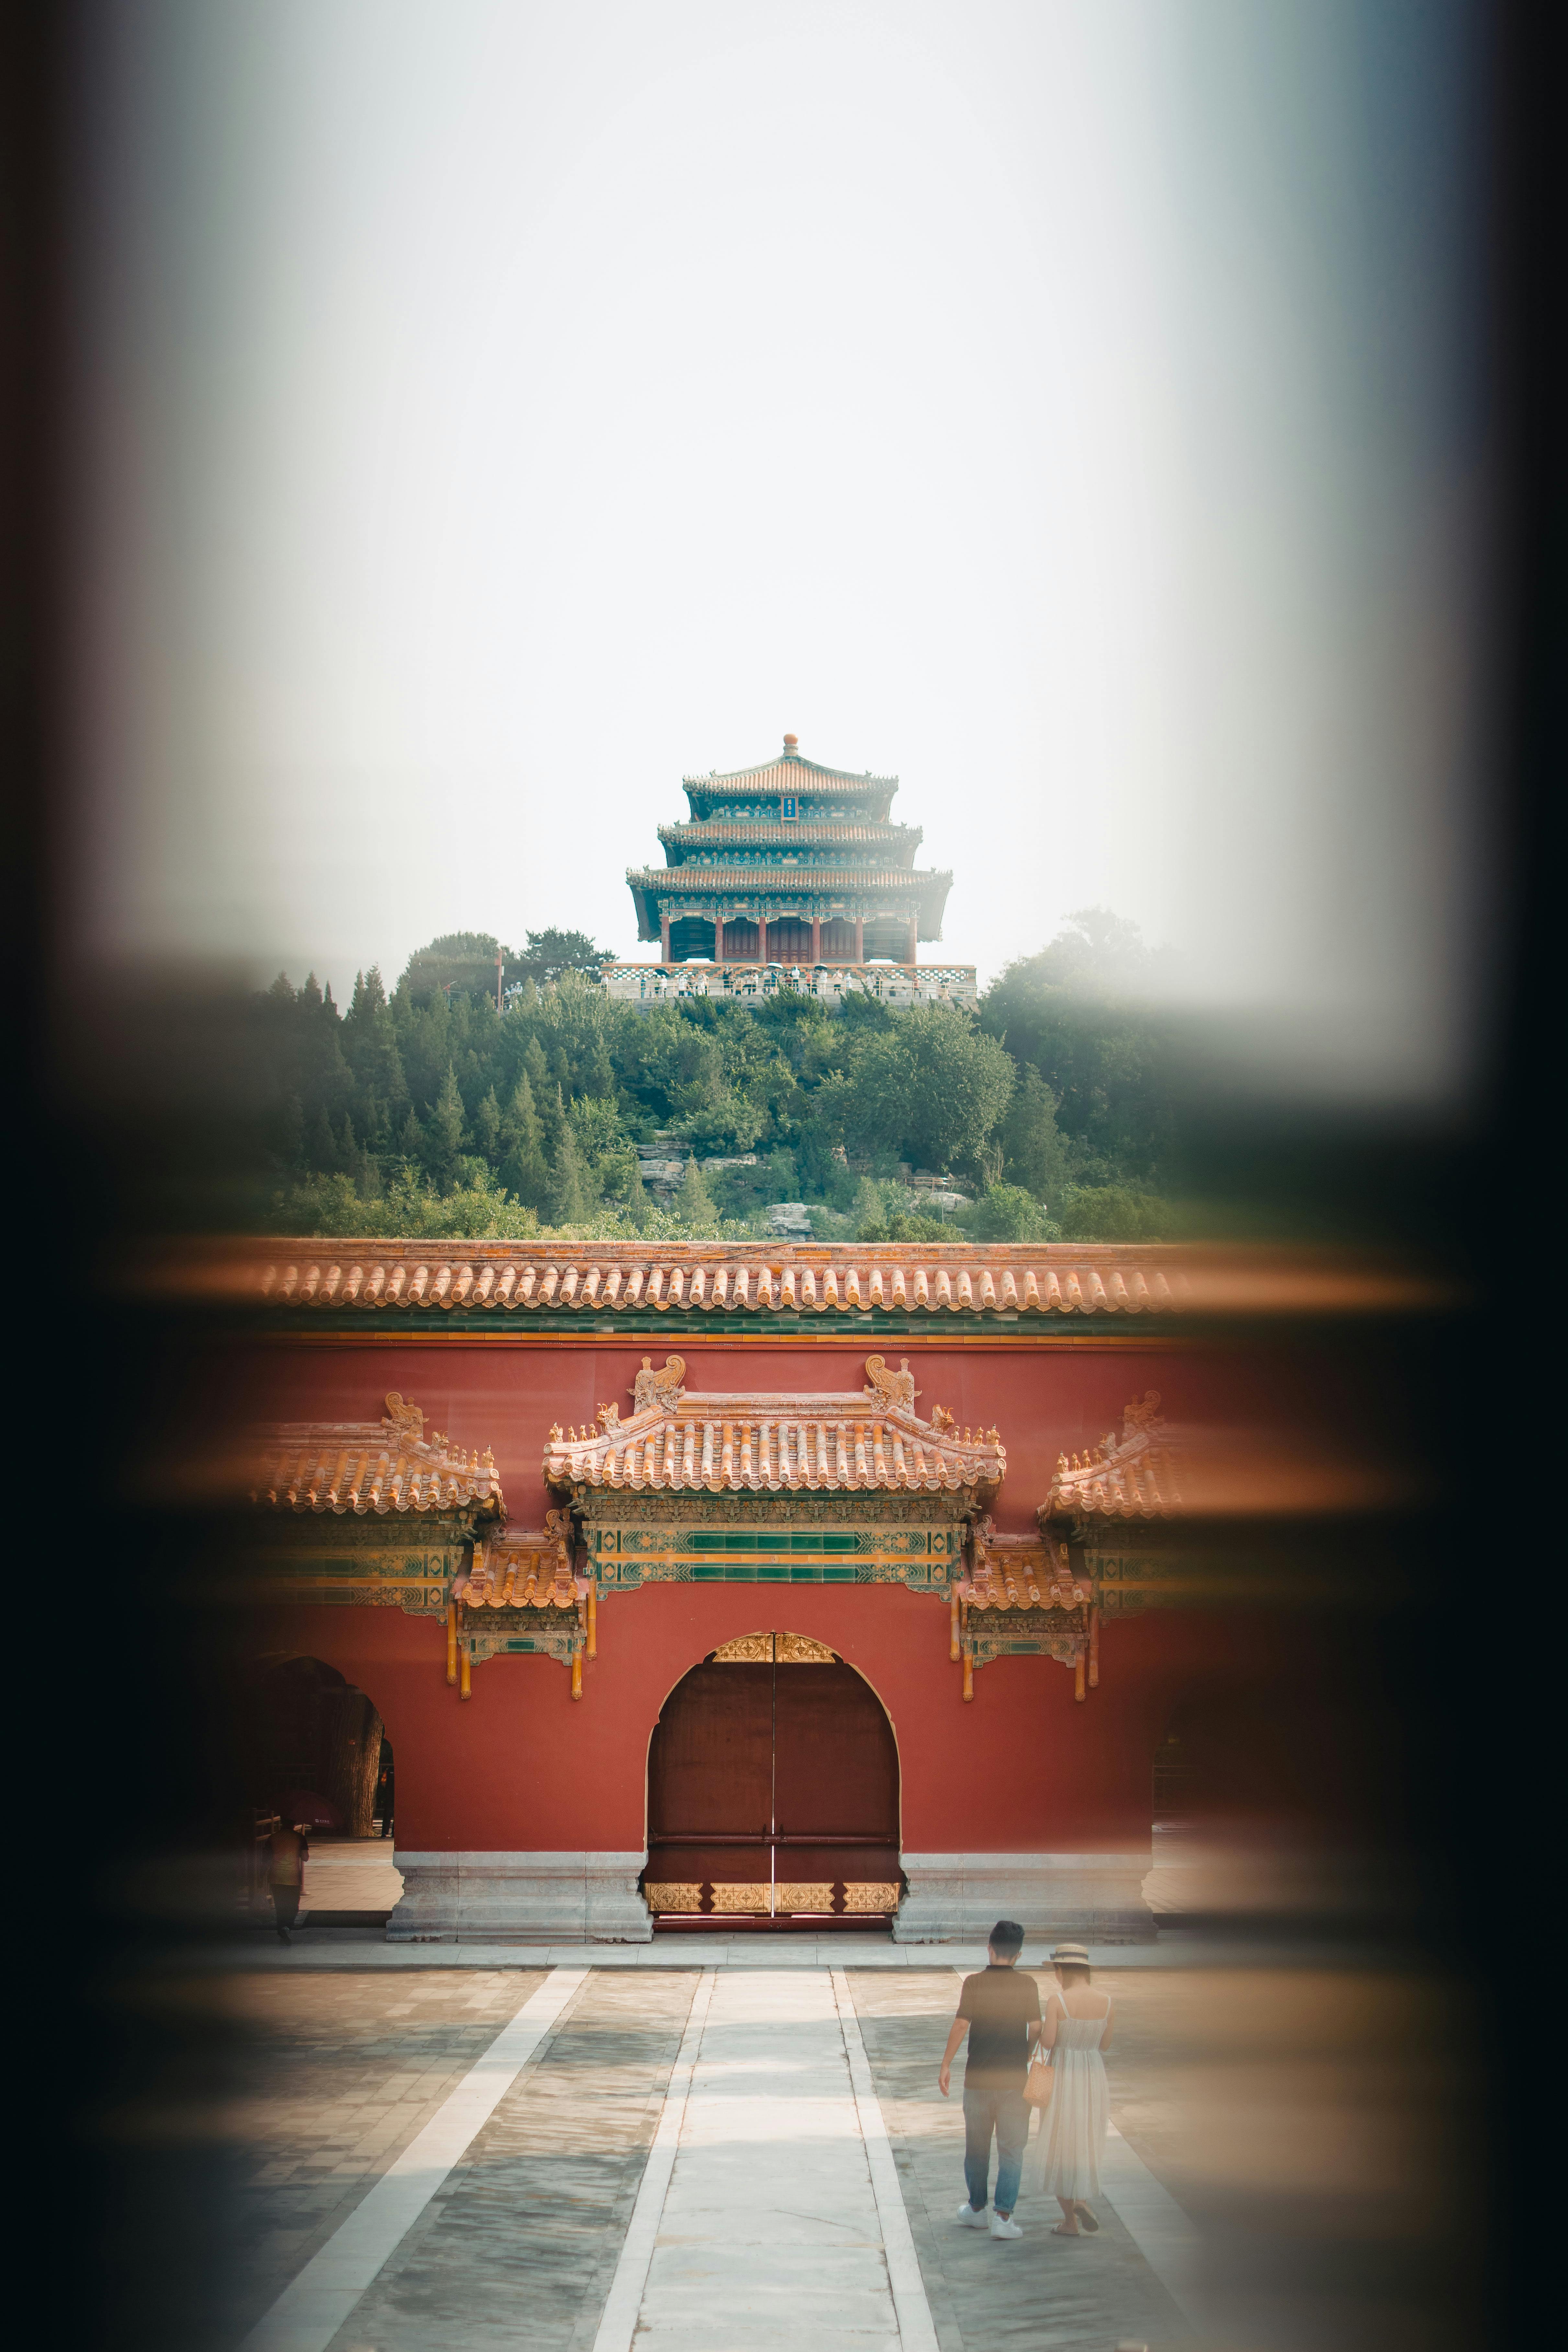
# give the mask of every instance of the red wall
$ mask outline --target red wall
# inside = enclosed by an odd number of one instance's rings
[[[722,1640],[771,1626],[821,1638],[866,1675],[886,1704],[900,1744],[904,1846],[912,1851],[1114,1851],[1147,1845],[1152,1756],[1179,1693],[1254,1637],[1226,1620],[1150,1614],[1104,1628],[1099,1688],[1076,1703],[1071,1671],[1047,1659],[998,1659],[975,1673],[973,1702],[964,1704],[943,1602],[892,1587],[656,1585],[600,1601],[597,1658],[574,1704],[566,1670],[547,1657],[494,1657],[475,1668],[469,1702],[445,1683],[445,1626],[387,1610],[297,1609],[255,1621],[256,1653],[286,1648],[322,1658],[368,1694],[380,1710],[397,1757],[397,1840],[407,1850],[641,1849],[644,1840],[647,1750],[661,1702],[674,1683]],[[372,1420],[397,1389],[457,1444],[493,1449],[513,1525],[538,1525],[547,1500],[538,1468],[549,1423],[590,1423],[600,1402],[626,1402],[643,1353],[685,1355],[689,1390],[858,1390],[866,1345],[514,1342],[433,1336],[425,1339],[269,1346],[234,1363],[247,1417]],[[944,1403],[962,1423],[999,1426],[1009,1456],[997,1524],[1031,1534],[1058,1454],[1082,1449],[1119,1424],[1125,1403],[1154,1386],[1173,1420],[1209,1418],[1236,1405],[1237,1362],[1218,1355],[1122,1348],[906,1345],[925,1413]]]

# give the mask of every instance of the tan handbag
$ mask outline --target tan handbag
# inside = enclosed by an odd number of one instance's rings
[[[1023,2095],[1026,2103],[1042,2111],[1049,2105],[1054,2093],[1054,2071],[1048,2052],[1037,2043],[1026,2074]]]

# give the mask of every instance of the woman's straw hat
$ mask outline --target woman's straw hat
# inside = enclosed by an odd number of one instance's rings
[[[1061,1944],[1054,1949],[1050,1956],[1053,1965],[1065,1965],[1087,1968],[1089,1964],[1089,1953],[1084,1946],[1075,1943]]]

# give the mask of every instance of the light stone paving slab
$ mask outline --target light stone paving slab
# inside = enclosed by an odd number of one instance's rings
[[[1188,2215],[1113,2125],[1110,2126],[1101,2171],[1102,2186],[1135,2245],[1173,2301],[1202,2335],[1216,2333],[1201,2292],[1201,2249],[1198,2234]]]
[[[805,2343],[825,2352],[938,2352],[912,2248],[857,2030],[852,2053],[842,2013],[851,2005],[830,1970],[745,1967],[705,1974],[593,2352],[767,2352]]]

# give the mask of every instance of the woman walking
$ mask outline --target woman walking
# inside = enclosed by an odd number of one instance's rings
[[[1100,2193],[1100,2164],[1109,2122],[1108,2085],[1101,2053],[1110,2043],[1114,2007],[1109,1996],[1093,1990],[1087,1951],[1081,1945],[1063,1944],[1051,1954],[1058,1987],[1047,1996],[1040,2043],[1050,2052],[1054,2088],[1031,2153],[1030,2183],[1037,2189],[1058,2197],[1063,2218],[1053,2233],[1068,2236],[1097,2232],[1100,2224],[1086,2200]]]

